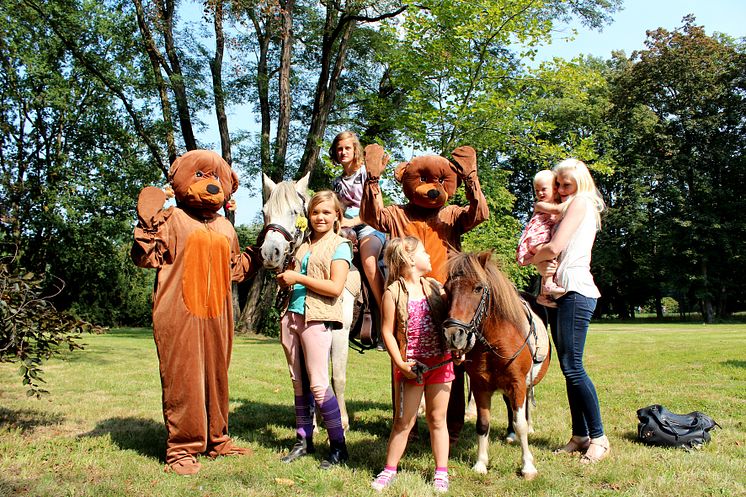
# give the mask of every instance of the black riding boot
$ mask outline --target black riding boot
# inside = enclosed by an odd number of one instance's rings
[[[312,437],[304,438],[298,435],[297,440],[290,452],[280,460],[285,463],[289,463],[295,460],[300,457],[310,454],[314,453],[314,448],[313,444]]]
[[[343,464],[347,461],[349,457],[345,441],[343,438],[341,441],[330,441],[330,452],[328,457],[320,463],[320,468],[325,470],[337,465]]]

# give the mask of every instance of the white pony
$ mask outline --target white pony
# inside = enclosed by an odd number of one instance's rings
[[[259,238],[264,268],[271,271],[280,272],[286,269],[295,251],[304,239],[308,223],[306,210],[309,199],[307,191],[310,172],[297,182],[289,181],[274,183],[267,175],[263,173],[263,190],[266,201],[263,207],[264,228]],[[332,369],[332,386],[339,405],[343,429],[349,429],[349,419],[345,403],[346,371],[348,355],[348,343],[350,328],[352,324],[354,307],[361,285],[360,275],[355,267],[351,266],[342,296],[343,301],[342,328],[332,331],[331,359]],[[317,428],[320,423],[319,411],[317,410]]]

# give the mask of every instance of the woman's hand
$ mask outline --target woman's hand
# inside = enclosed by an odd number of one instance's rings
[[[291,286],[299,282],[300,273],[293,270],[287,270],[283,272],[278,274],[276,278],[279,285],[283,287]]]
[[[549,277],[553,276],[556,272],[558,267],[558,263],[556,259],[551,259],[553,260],[548,260],[539,262],[535,264],[538,270],[542,277]]]
[[[414,379],[418,376],[412,371],[412,367],[416,365],[416,361],[412,360],[407,361],[399,363],[397,366],[404,376],[408,379]]]

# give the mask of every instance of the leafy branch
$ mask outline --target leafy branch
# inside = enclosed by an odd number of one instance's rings
[[[65,347],[71,351],[84,348],[78,341],[84,332],[103,331],[100,327],[78,319],[68,313],[57,311],[50,300],[62,291],[64,284],[60,279],[52,295],[43,295],[44,277],[15,266],[17,256],[9,256],[0,260],[0,321],[3,325],[0,329],[0,362],[19,363],[18,373],[22,378],[22,384],[28,386],[27,395],[39,397],[50,392],[40,387],[45,381],[42,376],[42,363]]]

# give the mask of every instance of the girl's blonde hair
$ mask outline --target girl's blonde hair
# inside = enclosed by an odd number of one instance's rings
[[[560,174],[570,176],[576,183],[577,189],[575,193],[572,197],[581,196],[587,197],[592,202],[595,209],[596,225],[599,230],[601,225],[600,213],[605,210],[605,204],[585,163],[575,158],[567,158],[556,165],[553,169],[558,178]]]
[[[402,238],[393,238],[387,244],[384,253],[384,261],[389,271],[387,286],[396,281],[400,278],[408,276],[411,270],[410,267],[413,263],[414,254],[418,246],[422,243],[416,236],[407,236]]]
[[[337,156],[337,147],[340,142],[347,139],[352,139],[354,153],[352,163],[354,170],[358,170],[362,164],[364,158],[362,146],[356,133],[348,130],[340,133],[335,136],[329,149],[329,155],[333,163],[337,165],[341,165]]]
[[[308,216],[310,216],[316,206],[321,203],[327,201],[333,202],[336,215],[336,219],[333,226],[333,231],[338,234],[340,230],[344,210],[343,209],[342,205],[337,196],[332,190],[320,190],[312,196],[308,206]]]

